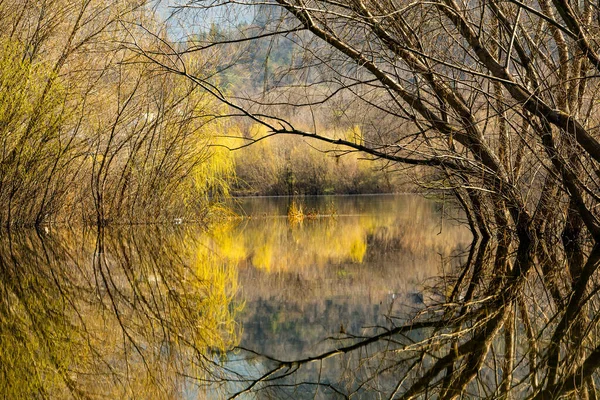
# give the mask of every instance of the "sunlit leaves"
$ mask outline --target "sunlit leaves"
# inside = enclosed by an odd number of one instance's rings
[[[215,373],[209,360],[214,352],[225,351],[237,343],[238,326],[235,319],[240,306],[234,304],[233,297],[237,289],[236,269],[217,267],[212,256],[206,253],[196,231],[174,231],[152,230],[135,234],[126,230],[117,231],[83,234],[79,232],[62,231],[46,238],[24,235],[0,241],[0,264],[2,271],[0,282],[0,316],[3,322],[0,327],[0,396],[12,399],[86,397],[162,398],[181,396],[188,378],[197,383]]]
[[[109,5],[101,1],[81,2],[44,2],[39,8],[7,3],[0,3],[0,12],[14,28],[0,33],[0,200],[4,205],[0,212],[0,223],[4,225],[37,225],[56,222],[95,223],[152,222],[177,219],[196,220],[205,217],[207,206],[214,198],[228,193],[228,184],[233,173],[232,162],[227,153],[211,147],[225,128],[213,120],[220,110],[199,89],[183,78],[159,73],[145,57],[123,46],[139,22],[152,23],[152,15],[145,1],[112,0]]]

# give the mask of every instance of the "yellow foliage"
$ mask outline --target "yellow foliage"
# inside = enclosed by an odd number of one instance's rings
[[[150,13],[140,3],[123,0],[112,0],[108,3],[92,0],[67,6],[63,1],[46,4],[44,15],[37,15],[36,7],[11,8],[10,4],[0,4],[3,21],[17,24],[39,17],[38,27],[44,26],[42,35],[32,29],[16,29],[11,37],[0,34],[0,139],[2,145],[0,180],[4,183],[0,189],[0,223],[24,225],[58,221],[83,222],[155,222],[179,218],[188,220],[204,218],[209,203],[228,195],[235,165],[221,137],[228,128],[213,118],[224,110],[185,77],[161,73],[149,65],[142,56],[120,45],[131,32],[123,23],[129,19],[152,24]],[[69,32],[73,32],[79,45],[65,46]],[[187,55],[192,64],[204,64],[196,55]],[[138,44],[153,47],[152,39],[145,38]]]
[[[198,231],[185,231],[181,233],[158,231],[147,232],[117,231],[104,233],[100,242],[92,231],[81,237],[81,232],[61,231],[53,233],[56,241],[44,245],[34,236],[0,241],[0,260],[7,269],[0,286],[3,300],[0,310],[0,371],[5,379],[0,382],[0,397],[22,399],[40,397],[67,398],[76,393],[86,393],[86,397],[135,398],[181,398],[181,375],[203,379],[212,372],[209,360],[214,353],[225,352],[237,344],[239,329],[236,319],[242,305],[234,302],[237,286],[237,270],[206,250]]]
[[[267,135],[269,132],[267,127],[263,125],[254,123],[250,126],[249,131],[249,137],[255,139],[261,138]]]
[[[236,186],[237,193],[256,195],[312,195],[354,193],[381,193],[399,190],[400,177],[390,173],[384,162],[363,159],[364,155],[357,153],[348,153],[342,148],[314,140],[293,136],[274,135],[235,153],[237,177]],[[317,131],[320,135],[335,139],[340,138],[360,145],[364,141],[362,129],[358,124],[345,130],[330,128],[324,128]],[[269,133],[266,127],[253,124],[243,136],[262,137]]]
[[[305,215],[302,204],[297,202],[295,201],[297,200],[293,200],[288,208],[287,216],[288,220],[291,224],[300,223],[304,220],[305,216]]]
[[[361,128],[359,125],[353,125],[353,126],[347,129],[344,133],[344,139],[350,142],[357,144],[363,144],[363,136]]]

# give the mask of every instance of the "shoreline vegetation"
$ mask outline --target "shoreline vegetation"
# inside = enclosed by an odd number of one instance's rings
[[[274,137],[246,147],[240,139],[266,134],[264,127],[223,118],[229,111],[200,85],[184,76],[167,72],[163,65],[169,58],[157,56],[173,45],[168,36],[148,34],[155,28],[160,30],[161,22],[144,1],[111,0],[109,4],[95,0],[78,4],[63,0],[46,4],[41,8],[26,4],[0,3],[0,205],[0,227],[4,229],[61,224],[100,226],[145,223],[170,223],[177,220],[204,221],[223,214],[221,202],[231,195],[311,195],[397,192],[402,185],[396,172],[384,162],[362,159],[358,153],[344,153],[335,146],[324,147],[306,139]],[[189,72],[195,74],[216,74],[220,65],[212,57],[191,52],[181,57]],[[362,140],[361,124],[344,124],[320,117],[322,126],[334,135],[350,140]],[[231,93],[233,83],[225,77],[216,85]],[[236,90],[245,90],[241,80]]]
[[[230,177],[234,174],[232,160],[225,149],[212,146],[220,141],[216,136],[227,128],[213,116],[220,114],[219,105],[196,85],[185,78],[163,72],[139,53],[124,45],[135,35],[140,44],[154,48],[168,45],[168,40],[141,34],[140,24],[149,27],[160,25],[144,2],[112,0],[108,3],[97,1],[75,3],[67,1],[45,2],[39,7],[34,4],[5,2],[0,4],[0,177],[0,227],[5,228],[50,225],[58,223],[106,226],[112,224],[171,221],[177,218],[190,219],[206,218],[211,211],[210,199],[227,197]],[[206,61],[191,55],[185,61],[195,65],[194,70],[204,70]]]
[[[414,177],[401,174],[382,161],[368,159],[356,152],[340,155],[335,153],[336,148],[293,137],[273,137],[253,144],[243,149],[234,151],[232,155],[235,163],[235,177],[231,189],[231,194],[236,197],[253,196],[280,196],[344,194],[365,194],[398,193],[403,191],[418,192]],[[345,137],[359,134],[361,128],[357,125],[345,130],[338,127],[324,128],[332,132],[332,136]],[[264,127],[253,125],[247,131],[247,136],[267,135]]]

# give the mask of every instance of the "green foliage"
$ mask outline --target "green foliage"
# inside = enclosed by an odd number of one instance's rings
[[[212,146],[226,128],[211,118],[221,111],[194,85],[182,77],[166,75],[150,67],[145,58],[119,45],[131,32],[118,23],[112,10],[118,10],[119,19],[147,20],[148,16],[140,3],[123,0],[112,0],[110,7],[99,1],[85,2],[71,8],[60,2],[50,3],[48,13],[36,16],[34,8],[12,9],[8,4],[0,3],[0,14],[11,17],[22,11],[24,18],[13,19],[15,36],[0,32],[0,204],[0,225],[33,225],[58,222],[109,224],[116,223],[170,221],[174,218],[197,220],[206,216],[214,199],[227,196],[234,171],[232,159],[225,150]],[[31,32],[20,25],[30,17],[39,17],[41,26],[47,23],[48,32]],[[77,40],[77,44],[65,45],[69,40]],[[81,23],[77,22],[77,13],[81,13]],[[195,64],[202,65],[202,60],[195,60]]]
[[[227,57],[220,59],[214,60],[215,68],[224,72],[220,76],[222,87],[232,91],[244,90],[253,91],[262,91],[270,89],[269,82],[276,81],[280,83],[291,83],[294,78],[284,73],[291,67],[299,67],[301,60],[297,47],[289,40],[279,38],[275,39],[267,37],[259,40],[254,40],[246,43],[234,60]],[[255,32],[264,27],[260,27],[260,17],[254,24],[243,23],[235,27],[221,27],[213,23],[208,31],[195,36],[195,41],[204,44],[209,44],[217,41],[234,40],[247,35],[251,32]],[[236,48],[232,53],[238,53]]]
[[[75,150],[73,143],[65,134],[65,122],[69,113],[65,106],[65,89],[56,75],[45,63],[35,63],[24,57],[26,49],[18,43],[0,39],[0,141],[2,148],[0,155],[0,200],[5,206],[0,211],[0,221],[12,221],[17,224],[36,220],[53,211],[68,185],[68,178],[73,178],[65,170],[73,161],[72,157]],[[65,174],[58,179],[59,172]]]

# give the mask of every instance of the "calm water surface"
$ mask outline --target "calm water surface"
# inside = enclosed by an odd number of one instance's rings
[[[400,195],[381,195],[377,196],[356,196],[316,197],[296,200],[303,208],[305,213],[316,214],[316,218],[295,222],[287,221],[287,211],[292,198],[255,198],[239,199],[238,207],[251,218],[236,225],[231,231],[235,241],[245,253],[239,264],[240,298],[246,303],[240,317],[243,327],[241,345],[265,354],[289,359],[319,353],[330,345],[322,339],[344,332],[355,334],[367,333],[364,328],[386,323],[386,315],[413,311],[423,304],[423,287],[433,283],[427,280],[464,261],[465,253],[472,238],[465,226],[446,220],[442,223],[440,205],[416,196]]]
[[[269,357],[286,361],[309,356],[337,347],[345,337],[376,332],[379,326],[390,326],[394,320],[419,310],[430,296],[445,295],[434,276],[442,276],[464,260],[471,237],[466,227],[441,218],[440,206],[416,196],[330,196],[295,200],[307,218],[291,221],[286,217],[291,198],[248,198],[235,201],[242,218],[234,218],[207,229],[186,224],[168,227],[124,227],[101,231],[51,230],[39,233],[14,233],[0,238],[0,389],[3,398],[191,398],[202,397],[222,398],[248,385],[244,380],[258,377],[269,364]],[[316,373],[322,380],[342,373],[340,365],[330,365],[325,373],[322,364],[309,368],[293,378],[311,380]],[[436,290],[424,294],[424,288],[436,285]],[[288,396],[302,397],[304,393],[296,392]]]

